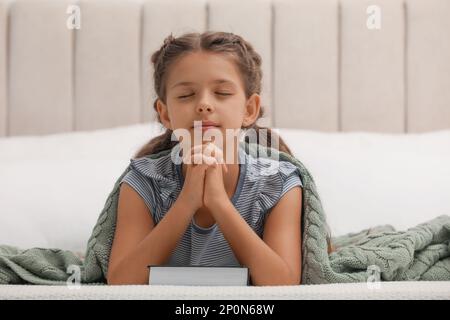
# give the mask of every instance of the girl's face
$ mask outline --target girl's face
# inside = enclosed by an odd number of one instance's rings
[[[260,97],[256,93],[246,100],[243,81],[238,68],[231,59],[219,54],[204,52],[197,52],[188,54],[176,61],[169,69],[166,86],[167,104],[163,104],[161,100],[158,100],[157,108],[162,122],[168,129],[175,130],[181,128],[189,130],[192,139],[190,144],[194,144],[194,121],[211,121],[217,124],[219,129],[222,133],[224,144],[226,139],[226,129],[239,129],[243,126],[247,126],[256,121],[260,107]]]

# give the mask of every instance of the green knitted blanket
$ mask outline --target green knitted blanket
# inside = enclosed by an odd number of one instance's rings
[[[396,231],[389,225],[375,227],[331,239],[336,251],[328,255],[326,238],[328,232],[325,214],[312,176],[303,164],[297,159],[285,153],[270,149],[283,161],[289,161],[297,166],[303,183],[302,223],[301,227],[302,231],[302,284],[315,284],[349,282],[361,282],[377,280],[385,281],[418,280],[450,280],[450,217],[444,215],[405,231]],[[131,169],[129,165],[117,180],[108,197],[90,236],[84,258],[73,252],[59,249],[35,248],[25,250],[6,245],[0,245],[0,284],[26,284],[63,285],[74,283],[79,279],[81,284],[98,285],[106,284],[109,257],[115,230],[119,188],[119,183],[123,176]],[[256,156],[263,156],[268,153],[261,153],[263,147],[256,144],[242,142],[246,152]],[[156,158],[167,154],[171,150],[165,150],[147,157]]]

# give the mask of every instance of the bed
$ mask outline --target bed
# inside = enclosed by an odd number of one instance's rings
[[[94,0],[78,2],[78,7],[66,0],[0,0],[0,201],[0,243],[21,247],[62,248],[84,254],[86,243],[109,191],[138,148],[162,130],[151,109],[152,95],[148,56],[170,32],[179,33],[191,30],[219,29],[240,33],[253,42],[263,58],[264,82],[262,100],[268,112],[260,124],[273,126],[314,176],[333,237],[375,226],[388,224],[401,230],[450,212],[450,93],[450,74],[444,71],[450,67],[450,41],[443,30],[449,30],[450,7],[446,0],[420,1],[412,0],[380,1],[384,17],[382,28],[376,31],[367,28],[365,21],[368,4],[364,1],[308,1],[248,1],[237,6],[231,1],[115,1],[110,3]],[[381,282],[379,288],[372,287],[370,283],[305,285],[284,287],[231,287],[85,286],[81,288],[11,285],[0,285],[0,299],[309,299],[450,299],[450,282]],[[81,29],[67,27],[67,18],[79,9],[82,13]],[[361,201],[349,204],[343,195],[348,192],[354,192]],[[261,17],[247,24],[248,13],[257,14]],[[167,18],[182,11],[177,20]],[[81,196],[83,201],[73,201],[73,195]],[[292,41],[294,35],[302,41]]]
[[[128,163],[131,154],[150,136],[157,135],[161,129],[159,124],[151,122],[143,124],[85,132],[76,132],[39,136],[28,136],[0,139],[0,174],[3,180],[0,195],[3,206],[0,228],[0,243],[23,247],[61,248],[76,252],[83,257],[87,241],[108,193],[117,177]],[[280,134],[310,169],[316,179],[333,237],[378,225],[389,224],[401,230],[433,218],[425,207],[436,206],[436,213],[450,212],[447,187],[450,182],[450,148],[442,148],[450,143],[450,130],[414,135],[391,135],[370,133],[322,133],[313,131],[293,129],[277,129]],[[446,299],[450,298],[450,282],[433,281],[429,282],[387,282],[375,283],[308,285],[281,287],[238,287],[138,286],[115,286],[103,287],[84,285],[79,289],[70,286],[54,287],[23,285],[14,286],[6,285],[0,286],[0,298],[57,299],[83,298],[90,299],[161,299],[171,297],[175,299],[346,299]],[[357,205],[349,211],[347,202],[338,195],[348,188],[353,188],[342,176],[351,176],[353,181],[360,179],[358,190],[361,207],[373,197],[379,200],[362,215]],[[429,180],[429,176],[420,175],[426,170],[434,178],[434,184],[416,182]],[[115,141],[124,148],[111,148],[107,141]],[[83,196],[83,201],[73,202],[72,198],[74,194]],[[383,175],[370,173],[375,165]],[[384,209],[387,202],[392,206],[392,211]],[[84,188],[86,179],[90,180],[89,189]],[[427,151],[423,154],[417,154],[416,148]],[[383,163],[385,157],[396,160]],[[406,186],[408,192],[400,192],[402,186]],[[393,198],[395,192],[403,195]],[[47,224],[50,219],[55,224]],[[408,168],[404,165],[409,161]]]
[[[79,289],[61,286],[55,286],[5,285],[0,288],[0,300],[8,299],[51,300],[70,300],[74,299],[95,300],[103,299],[114,300],[211,300],[338,300],[346,299],[357,300],[387,300],[391,299],[400,300],[449,300],[450,289],[448,283],[443,281],[421,282],[382,282],[379,288],[369,288],[365,283],[349,284],[331,284],[290,286],[280,287],[276,286],[258,287],[218,287],[174,286],[155,286],[133,285],[100,287],[96,286],[84,286]]]

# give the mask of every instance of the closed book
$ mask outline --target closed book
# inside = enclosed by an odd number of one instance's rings
[[[198,286],[249,286],[249,268],[242,266],[179,266],[157,265],[149,265],[149,285],[175,285]]]

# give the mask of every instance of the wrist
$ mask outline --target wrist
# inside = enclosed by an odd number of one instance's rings
[[[230,198],[229,200],[228,196],[225,196],[221,197],[216,197],[209,199],[206,203],[205,201],[205,206],[208,210],[213,211],[213,209],[216,210],[227,206],[230,204],[232,204]]]
[[[194,213],[199,209],[191,199],[182,192],[181,192],[178,197],[176,201],[182,207],[186,210],[193,214]]]

